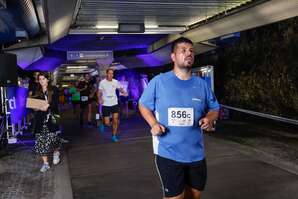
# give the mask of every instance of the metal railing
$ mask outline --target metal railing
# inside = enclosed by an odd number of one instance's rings
[[[268,114],[264,113],[257,112],[249,110],[233,107],[225,105],[221,105],[221,107],[226,108],[228,109],[237,111],[250,114],[252,115],[259,116],[264,118],[271,119],[277,121],[279,121],[292,124],[297,125],[298,125],[298,120],[291,119],[278,116]]]

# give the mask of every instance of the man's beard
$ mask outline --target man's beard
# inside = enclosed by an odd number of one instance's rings
[[[180,67],[182,66],[178,66],[179,70],[186,71],[184,72],[188,72],[193,68],[190,66],[188,67],[184,66]]]
[[[177,65],[179,69],[185,71],[185,72],[189,72],[192,68],[192,63],[185,65]]]

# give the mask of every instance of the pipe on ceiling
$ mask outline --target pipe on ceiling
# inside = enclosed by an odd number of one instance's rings
[[[80,5],[76,2],[79,0],[44,0],[42,3],[47,31],[48,35],[49,43],[52,43],[63,37],[67,35],[75,13],[76,7]]]

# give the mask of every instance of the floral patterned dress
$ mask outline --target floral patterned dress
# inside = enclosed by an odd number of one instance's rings
[[[58,102],[59,98],[58,94],[58,90],[54,87],[53,90],[52,99],[50,103],[49,109],[46,111],[36,111],[34,116],[35,122],[35,126],[34,130],[36,139],[34,149],[37,154],[43,155],[47,155],[51,154],[54,150],[60,147],[61,143],[60,139],[56,133],[56,127],[51,122],[51,117],[50,119],[51,113],[59,114],[58,106]],[[46,91],[45,93],[42,93],[42,95],[37,97],[38,99],[42,99],[44,100],[48,99],[48,95]]]

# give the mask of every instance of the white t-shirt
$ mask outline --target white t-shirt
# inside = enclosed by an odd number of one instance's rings
[[[118,101],[116,93],[116,89],[118,89],[122,88],[120,84],[117,80],[113,79],[111,80],[113,81],[108,81],[106,78],[99,83],[98,89],[101,90],[102,94],[103,102],[103,106],[113,106],[118,104]]]

